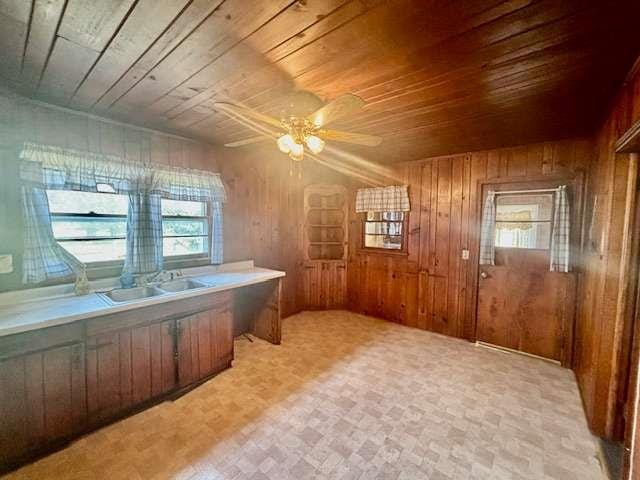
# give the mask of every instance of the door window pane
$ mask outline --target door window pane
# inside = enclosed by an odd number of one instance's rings
[[[496,221],[495,246],[507,248],[549,249],[550,245],[552,212],[553,208],[553,194],[507,194],[503,195],[497,194],[496,199]]]

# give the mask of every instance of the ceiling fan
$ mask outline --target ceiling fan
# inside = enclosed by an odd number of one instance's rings
[[[259,142],[269,138],[274,138],[280,151],[288,155],[292,160],[300,161],[304,158],[305,146],[312,154],[319,154],[324,148],[327,140],[375,147],[383,141],[381,137],[364,134],[327,129],[325,126],[339,119],[354,113],[362,108],[365,103],[360,97],[352,94],[343,94],[325,105],[314,93],[306,91],[296,91],[287,98],[278,118],[272,117],[235,103],[223,101],[214,102],[214,108],[240,123],[263,134],[226,144],[227,147],[238,147]]]

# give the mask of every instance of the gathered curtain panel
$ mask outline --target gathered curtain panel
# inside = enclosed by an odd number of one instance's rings
[[[410,205],[408,192],[408,188],[405,184],[401,186],[390,186],[358,189],[356,195],[356,213],[373,212],[405,212],[410,210]]]
[[[126,238],[126,251],[123,272],[132,274],[149,273],[163,270],[163,242],[161,197],[156,194],[150,194],[143,191],[139,193],[129,193],[129,201],[127,217]]]
[[[46,191],[42,188],[22,186],[22,201],[24,228],[23,275],[23,284],[34,284],[58,278],[62,278],[79,273],[82,267],[81,263],[64,249],[55,239],[53,234],[47,196]]]
[[[481,233],[480,244],[479,261],[480,265],[495,265],[495,245],[496,215],[495,192],[490,190],[487,194],[484,202],[482,214]]]
[[[30,237],[28,231],[25,241],[24,270],[23,283],[37,283],[44,279],[68,275],[77,270],[78,261],[57,244],[52,233],[46,190],[72,190],[98,193],[100,184],[110,185],[114,193],[129,195],[126,240],[126,254],[123,271],[134,274],[159,271],[163,268],[161,199],[206,202],[211,208],[213,232],[210,236],[210,256],[212,263],[222,263],[222,205],[226,200],[226,192],[219,174],[210,172],[169,166],[162,164],[125,161],[120,157],[30,143],[25,145],[20,154],[20,176],[22,184],[25,222],[35,233]]]
[[[554,200],[554,210],[550,254],[550,271],[563,272],[570,272],[570,210],[566,186],[562,185],[556,190]]]

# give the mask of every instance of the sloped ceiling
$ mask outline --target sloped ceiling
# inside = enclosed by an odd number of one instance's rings
[[[238,100],[264,113],[274,113],[278,99],[294,89],[307,89],[328,100],[349,91],[365,99],[367,108],[331,127],[383,136],[382,146],[373,148],[339,145],[343,150],[377,162],[389,163],[445,154],[562,138],[591,132],[639,50],[640,38],[636,33],[640,1],[613,2],[576,0],[459,0],[191,0],[1,0],[0,9],[0,79],[9,89],[46,102],[219,144],[255,134],[213,109],[213,102],[220,99]]]

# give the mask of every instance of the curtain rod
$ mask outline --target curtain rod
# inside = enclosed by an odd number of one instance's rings
[[[502,191],[494,191],[494,193],[498,195],[501,194],[512,194],[533,193],[538,193],[553,192],[557,191],[559,187],[555,187],[557,188],[541,189],[524,190]]]

